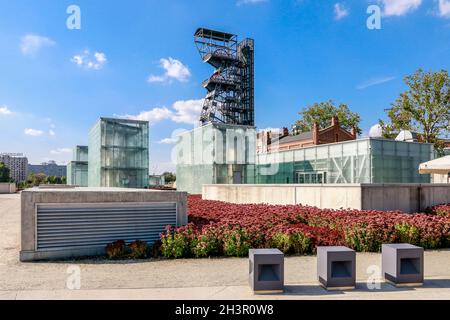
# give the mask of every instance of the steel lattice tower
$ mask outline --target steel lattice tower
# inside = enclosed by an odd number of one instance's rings
[[[203,126],[209,123],[219,123],[254,126],[254,39],[246,39],[239,43],[237,35],[203,28],[199,28],[195,34],[195,42],[202,58],[205,63],[208,63],[215,68],[213,75],[202,83],[204,87],[208,92],[205,98],[201,115],[200,120]]]

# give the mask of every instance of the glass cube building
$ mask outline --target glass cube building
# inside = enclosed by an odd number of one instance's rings
[[[144,188],[148,187],[149,173],[149,125],[147,121],[128,120],[124,119],[100,118],[90,131],[89,136],[89,156],[88,183],[89,187],[109,187],[132,188]]]
[[[77,146],[74,148],[72,161],[67,165],[67,185],[74,185],[84,187],[88,187],[88,146]]]
[[[268,153],[256,154],[256,129],[252,127],[211,124],[180,135],[177,145],[177,189],[194,194],[201,194],[203,184],[283,184],[388,183],[430,183],[430,175],[420,175],[418,171],[419,164],[435,158],[434,146],[430,144],[369,138],[343,142]]]
[[[210,124],[179,135],[176,152],[177,156],[177,189],[181,191],[187,191],[193,194],[197,194],[201,193],[203,184],[238,184],[243,183],[250,184],[255,183],[255,175],[256,131],[254,127],[247,126],[216,124]]]

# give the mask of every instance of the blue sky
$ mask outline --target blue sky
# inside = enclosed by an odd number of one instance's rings
[[[151,173],[175,168],[169,161],[173,144],[168,144],[175,130],[192,128],[205,92],[200,83],[211,74],[212,68],[202,63],[193,41],[193,33],[200,26],[236,33],[242,38],[253,37],[256,43],[256,123],[259,128],[291,126],[295,121],[301,108],[315,102],[331,99],[348,104],[351,109],[360,113],[364,132],[384,116],[384,111],[405,88],[402,78],[420,67],[427,70],[450,69],[450,0],[281,0],[163,1],[39,0],[0,0],[0,152],[23,152],[33,164],[52,159],[65,164],[71,157],[70,148],[77,144],[87,144],[88,131],[99,116],[128,116],[151,120]],[[367,7],[373,4],[379,5],[383,13],[381,30],[370,30],[366,27]],[[66,8],[73,3],[81,8],[81,30],[68,30]]]

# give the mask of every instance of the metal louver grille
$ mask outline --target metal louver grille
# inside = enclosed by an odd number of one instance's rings
[[[167,225],[176,226],[176,203],[146,203],[142,204],[128,203],[109,204],[77,204],[37,205],[36,213],[37,224],[36,250],[56,250],[87,247],[103,246],[117,240],[123,240],[130,242],[137,240],[145,241],[150,245],[159,238],[160,233],[165,231]]]

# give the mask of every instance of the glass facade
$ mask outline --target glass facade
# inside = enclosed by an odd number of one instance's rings
[[[88,179],[90,187],[110,187],[133,188],[144,188],[148,187],[149,173],[149,124],[145,121],[106,118],[102,118],[94,125],[89,134],[89,175]]]
[[[254,128],[243,129],[238,127],[209,125],[184,134],[179,138],[177,153],[178,158],[177,169],[177,186],[179,190],[197,194],[202,192],[202,184],[237,184],[241,183],[250,184],[306,184],[401,183],[431,183],[430,175],[420,175],[418,171],[419,164],[435,158],[434,147],[430,144],[368,138],[357,140],[254,155],[256,148],[255,142],[256,132]],[[235,135],[240,129],[245,132],[236,144]],[[243,154],[240,158],[235,152]],[[223,137],[218,140],[217,135]],[[240,161],[236,162],[236,156]]]
[[[67,184],[72,185],[84,187],[88,187],[88,146],[77,146],[74,148],[72,160],[67,166]]]
[[[256,131],[254,127],[246,126],[215,124],[210,124],[179,135],[176,152],[177,156],[177,190],[186,191],[193,194],[197,194],[202,193],[202,184],[239,184],[243,183],[248,184],[255,183],[255,175]]]
[[[419,164],[434,159],[434,149],[431,144],[404,142],[390,140],[365,138],[358,140],[317,146],[258,155],[257,159],[256,182],[262,184],[275,184],[294,183],[303,184],[328,183],[332,184],[337,183],[430,183],[430,175],[420,175],[418,171]]]
[[[73,161],[86,162],[88,162],[88,146],[76,146],[74,149],[72,162]]]
[[[71,161],[67,166],[67,184],[69,185],[73,185],[77,186],[86,187],[88,186],[88,163],[86,162],[79,162]]]

